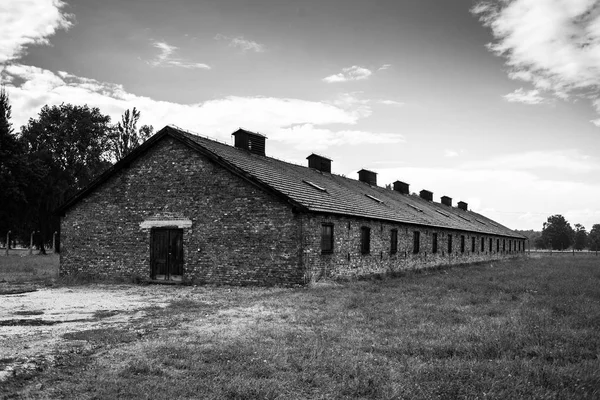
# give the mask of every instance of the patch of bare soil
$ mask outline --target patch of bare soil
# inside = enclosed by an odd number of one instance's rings
[[[116,331],[121,341],[132,340],[140,334],[133,330],[134,322],[144,320],[152,309],[163,308],[173,300],[186,295],[188,288],[158,286],[108,285],[88,285],[79,287],[61,288],[47,288],[25,293],[0,295],[0,382],[24,371],[37,369],[46,364],[52,364],[57,355],[93,347],[96,339],[111,337]]]

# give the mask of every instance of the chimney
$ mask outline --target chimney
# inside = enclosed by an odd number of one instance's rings
[[[318,155],[314,153],[307,157],[308,161],[308,167],[316,169],[323,172],[331,173],[331,164],[332,160],[323,156]]]
[[[463,210],[467,211],[468,207],[468,204],[462,201],[459,201],[458,204],[458,208],[462,209]]]
[[[449,207],[453,206],[452,205],[452,198],[451,198],[447,196],[442,196],[441,199],[441,203]]]
[[[409,184],[406,183],[398,180],[393,183],[393,190],[398,191],[403,194],[409,194]]]
[[[377,186],[377,182],[376,173],[368,170],[362,169],[358,171],[359,177],[359,181],[367,183],[373,186]]]
[[[428,201],[433,201],[433,193],[427,190],[421,190],[420,193],[420,197]]]
[[[235,147],[247,150],[252,153],[260,155],[265,156],[265,146],[266,136],[262,135],[258,133],[251,132],[240,128],[232,134],[235,138]]]

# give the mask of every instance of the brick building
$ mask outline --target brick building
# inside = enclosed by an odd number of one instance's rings
[[[291,164],[265,156],[266,137],[241,129],[233,133],[236,145],[231,146],[192,134],[168,125],[61,207],[61,240],[60,273],[64,275],[79,272],[109,276],[133,275],[145,278],[231,284],[300,284],[324,278],[349,277],[450,264],[459,264],[518,256],[525,251],[525,237],[469,209],[463,201],[453,207],[451,198],[443,196],[440,203],[434,202],[432,193],[423,189],[419,195],[410,194],[408,184],[396,180],[390,190],[377,185],[375,172],[361,169],[358,181],[331,173],[331,160],[315,154],[308,156],[308,167]]]

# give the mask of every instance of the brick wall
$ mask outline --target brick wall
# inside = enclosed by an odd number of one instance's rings
[[[323,278],[349,277],[445,265],[500,259],[518,255],[512,238],[510,253],[508,239],[500,238],[500,253],[496,249],[497,237],[493,236],[493,249],[489,251],[488,236],[469,233],[344,217],[293,213],[289,205],[221,167],[172,138],[165,137],[124,169],[120,171],[67,211],[61,226],[61,274],[85,272],[107,276],[134,275],[146,278],[150,276],[150,236],[153,223],[172,223],[183,228],[184,278],[192,281],[243,285],[299,284]],[[332,254],[321,254],[321,226],[325,222],[334,226],[334,245]],[[370,228],[371,245],[369,254],[361,254],[361,226]],[[397,253],[390,254],[390,232],[394,228],[398,233]],[[420,234],[420,248],[418,253],[413,253],[413,236],[416,229]],[[432,254],[432,233],[438,233],[438,253]],[[449,233],[453,235],[453,251],[448,255],[447,246]],[[461,253],[461,235],[465,235],[465,251]],[[471,236],[476,237],[476,249],[472,251]],[[480,246],[482,236],[485,240],[484,252]]]
[[[303,258],[307,279],[313,281],[325,278],[353,277],[446,265],[503,259],[524,254],[524,245],[521,251],[514,251],[516,240],[511,238],[513,251],[508,252],[508,238],[427,227],[399,224],[337,216],[315,215],[305,215],[302,220],[303,242]],[[321,254],[321,227],[323,223],[332,224],[334,231],[334,251],[330,254]],[[370,254],[361,254],[361,227],[370,227]],[[391,254],[391,229],[396,229],[398,233],[397,253]],[[419,253],[414,253],[414,231],[419,231]],[[437,253],[432,253],[433,237],[434,232],[438,234],[438,246]],[[452,252],[448,254],[448,235],[452,235]],[[464,252],[461,251],[461,236],[465,237],[465,245]],[[472,237],[475,237],[475,251],[472,251]],[[492,251],[489,250],[489,237],[492,237]],[[484,250],[481,251],[481,238],[484,238]],[[500,239],[500,252],[497,251],[497,239]],[[503,252],[503,240],[506,240],[506,250]]]
[[[137,275],[145,278],[150,276],[150,228],[140,228],[141,222],[155,220],[192,220],[191,227],[184,228],[184,277],[199,282],[238,284],[303,284],[304,274],[300,261],[298,218],[287,204],[224,169],[172,138],[165,137],[128,167],[120,171],[67,211],[61,222],[62,247],[61,252],[60,273],[64,275],[80,271],[107,276],[116,275]]]

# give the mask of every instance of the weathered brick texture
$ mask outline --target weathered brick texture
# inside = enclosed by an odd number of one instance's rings
[[[306,269],[307,279],[313,281],[325,278],[333,278],[354,277],[425,268],[444,265],[450,265],[502,259],[523,255],[525,249],[523,241],[519,251],[508,251],[508,238],[427,227],[332,216],[308,215],[303,218],[303,262]],[[334,249],[332,254],[321,254],[321,226],[324,223],[334,224]],[[370,254],[361,254],[361,227],[370,227]],[[398,233],[397,253],[391,254],[391,229],[396,229]],[[414,231],[420,232],[419,252],[414,254]],[[437,253],[432,253],[433,242],[433,233],[437,233],[438,237]],[[448,253],[448,234],[453,236],[452,252]],[[461,251],[461,238],[464,234],[465,240],[464,252]],[[471,237],[475,237],[475,251],[472,251]],[[507,240],[506,251],[502,251],[503,240]],[[518,240],[510,239],[514,249]],[[492,237],[492,250],[489,249],[489,237]],[[500,251],[497,251],[497,239],[500,239]],[[484,238],[484,250],[481,252],[481,242]]]
[[[304,272],[300,263],[299,235],[297,218],[287,204],[219,166],[172,138],[165,137],[148,151],[69,209],[62,221],[61,274],[70,274],[77,271],[109,276],[126,275],[150,276],[150,229],[139,228],[142,221],[154,219],[188,219],[192,221],[192,228],[184,228],[184,278],[200,282],[235,284],[302,284]]]

